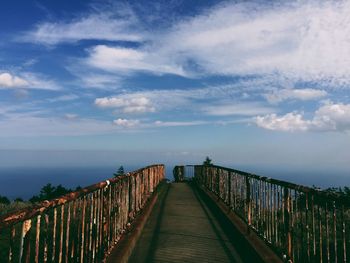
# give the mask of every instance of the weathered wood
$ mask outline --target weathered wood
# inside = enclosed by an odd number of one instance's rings
[[[227,194],[233,202],[226,202],[233,211],[245,221],[249,228],[253,230],[285,260],[290,260],[294,262],[346,262],[349,248],[346,234],[350,225],[350,204],[348,199],[340,195],[282,181],[243,172],[233,169],[213,165],[211,166],[195,166],[195,181],[214,194],[218,199],[225,200]],[[227,173],[231,174],[231,181],[226,179]]]
[[[160,167],[159,172],[163,173],[160,177],[164,179],[164,167],[163,165],[157,165],[152,165],[129,173],[123,176],[120,176],[103,181],[84,188],[78,191],[72,192],[68,194],[58,198],[44,201],[36,205],[13,212],[0,217],[0,230],[15,224],[19,222],[23,222],[24,220],[32,218],[39,214],[41,214],[52,208],[65,204],[67,202],[78,199],[80,197],[84,196],[97,190],[105,188],[107,185],[116,183],[126,177],[135,177],[135,175],[147,169],[152,170],[157,170],[154,168]]]
[[[241,258],[215,217],[205,204],[192,189],[187,183],[173,183],[170,187],[168,194],[163,203],[159,202],[154,209],[148,221],[129,261],[134,263],[143,262],[229,262],[242,262]]]
[[[5,215],[0,220],[0,235],[7,233],[9,241],[7,246],[0,248],[5,250],[7,260],[13,263],[15,254],[20,262],[96,262],[102,262],[111,249],[118,244],[121,235],[129,228],[132,221],[142,209],[150,195],[164,177],[164,165],[152,165],[116,178],[112,178],[58,198],[49,201],[45,201],[37,205]],[[20,233],[15,233],[16,226],[22,226]],[[122,223],[117,227],[117,221]],[[43,229],[40,228],[43,221]]]

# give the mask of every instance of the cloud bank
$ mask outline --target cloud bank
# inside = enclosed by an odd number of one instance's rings
[[[323,2],[315,1],[301,1],[288,4],[277,4],[261,5],[257,3],[228,3],[219,5],[215,8],[194,17],[179,22],[170,29],[158,32],[157,36],[152,36],[147,43],[136,48],[127,48],[115,46],[98,45],[90,49],[86,60],[89,65],[99,69],[110,71],[147,71],[157,74],[169,73],[183,76],[224,75],[270,75],[278,80],[279,76],[283,76],[294,81],[321,81],[329,85],[338,85],[343,86],[350,83],[350,47],[349,43],[350,25],[348,13],[350,12],[350,1],[327,1]]]

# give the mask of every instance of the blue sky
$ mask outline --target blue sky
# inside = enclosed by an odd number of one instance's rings
[[[253,167],[283,167],[290,170],[331,171],[350,172],[350,142],[350,40],[349,1],[215,1],[18,1],[3,1],[0,13],[0,154],[0,166],[33,165],[93,165],[105,164],[98,154],[114,151],[113,157],[129,163],[170,162],[200,162],[208,154],[218,163],[232,166]],[[68,156],[72,158],[57,158],[57,153]],[[82,152],[92,155],[86,159]]]

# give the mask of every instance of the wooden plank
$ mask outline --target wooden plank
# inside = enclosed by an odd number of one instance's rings
[[[173,183],[163,204],[152,212],[151,216],[140,239],[137,244],[133,254],[128,262],[243,262],[234,247],[212,214],[197,197],[190,186],[185,183]]]

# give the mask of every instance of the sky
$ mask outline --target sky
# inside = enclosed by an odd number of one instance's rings
[[[35,1],[3,0],[0,11],[0,167],[35,166],[87,166],[117,163],[137,164],[162,163],[199,163],[208,155],[218,164],[250,169],[256,172],[274,170],[350,173],[350,1],[195,1],[191,0],[123,1]]]

